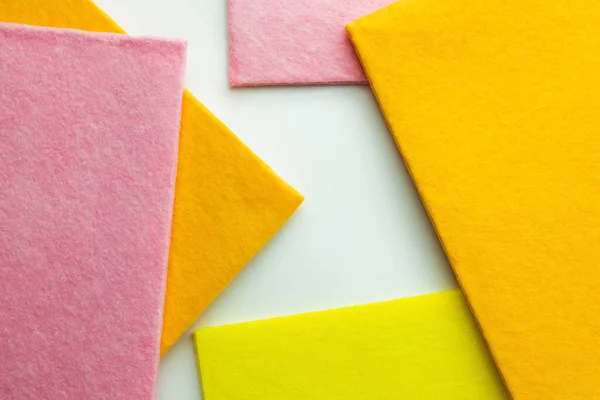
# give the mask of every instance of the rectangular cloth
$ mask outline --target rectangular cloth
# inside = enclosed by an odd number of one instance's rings
[[[188,91],[184,91],[172,234],[170,249],[161,354],[167,351],[237,274],[280,228],[303,201],[303,197],[281,179]],[[107,32],[124,33],[107,15],[89,0],[0,0],[0,21]]]
[[[159,354],[178,147],[186,47],[183,41],[140,38],[117,35],[0,24],[0,359],[0,399],[105,399],[154,400]]]
[[[600,336],[600,268],[600,133],[600,2],[589,0],[523,0],[514,2],[501,0],[404,0],[347,26],[386,118],[458,278],[511,393],[516,400],[583,400],[600,398],[600,346],[596,345]]]
[[[340,400],[387,399],[452,400],[505,400],[509,399],[481,336],[460,291],[456,290],[436,294],[372,304],[199,330],[194,333],[199,366],[205,400],[243,400],[250,399],[273,400]]]
[[[229,36],[229,78],[231,86],[366,83],[366,78],[344,29],[345,24],[365,14],[392,3],[393,0],[228,0]]]

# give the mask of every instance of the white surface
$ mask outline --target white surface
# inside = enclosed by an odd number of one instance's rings
[[[364,86],[341,86],[229,89],[227,82],[226,0],[95,0],[98,4],[129,33],[178,37],[188,39],[187,87],[283,178],[305,195],[306,201],[283,229],[197,321],[195,328],[371,302],[439,291],[456,286],[448,264],[370,90]],[[199,400],[201,395],[190,332],[161,361],[158,390],[158,400]]]

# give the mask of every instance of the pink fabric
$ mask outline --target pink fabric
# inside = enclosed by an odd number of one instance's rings
[[[162,321],[167,256],[173,200],[185,56],[185,42],[0,24],[0,400],[154,399]]]
[[[344,32],[347,23],[390,4],[395,0],[228,0],[229,28],[229,78],[231,86],[279,85],[304,84],[332,84],[367,83],[366,78],[351,43]]]

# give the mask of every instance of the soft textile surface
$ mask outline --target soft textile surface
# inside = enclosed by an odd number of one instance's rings
[[[395,0],[228,0],[229,36],[229,77],[231,86],[246,86],[267,85],[365,83],[366,78],[350,42],[344,30],[344,24],[389,4]]]
[[[186,47],[182,41],[132,38],[125,36],[0,24],[0,399],[153,399],[159,354],[168,251],[171,226]]]
[[[459,290],[436,294],[367,305],[199,330],[194,333],[205,400],[241,400],[252,399],[275,400],[322,400],[404,399],[509,400],[475,323]]]
[[[518,2],[461,0],[405,0],[347,26],[386,118],[462,286],[515,400],[588,399],[600,398],[600,346],[596,345],[600,336],[600,268],[600,134],[600,23],[600,3],[591,0],[569,1],[522,0]]]
[[[165,353],[208,305],[277,231],[293,213],[303,200],[302,196],[284,182],[258,158],[221,122],[216,118],[189,92],[184,93],[171,248],[170,252],[161,353]],[[59,27],[68,27],[87,30],[124,33],[121,29],[89,0],[0,0],[0,21]]]

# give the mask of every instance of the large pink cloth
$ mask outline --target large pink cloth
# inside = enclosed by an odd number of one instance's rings
[[[228,0],[229,38],[229,80],[231,86],[284,85],[305,84],[337,84],[366,83],[367,81],[360,63],[345,31],[345,25],[354,20],[378,9],[390,4],[395,0]]]
[[[0,24],[0,400],[154,399],[158,362],[175,178],[186,46],[185,42]]]

